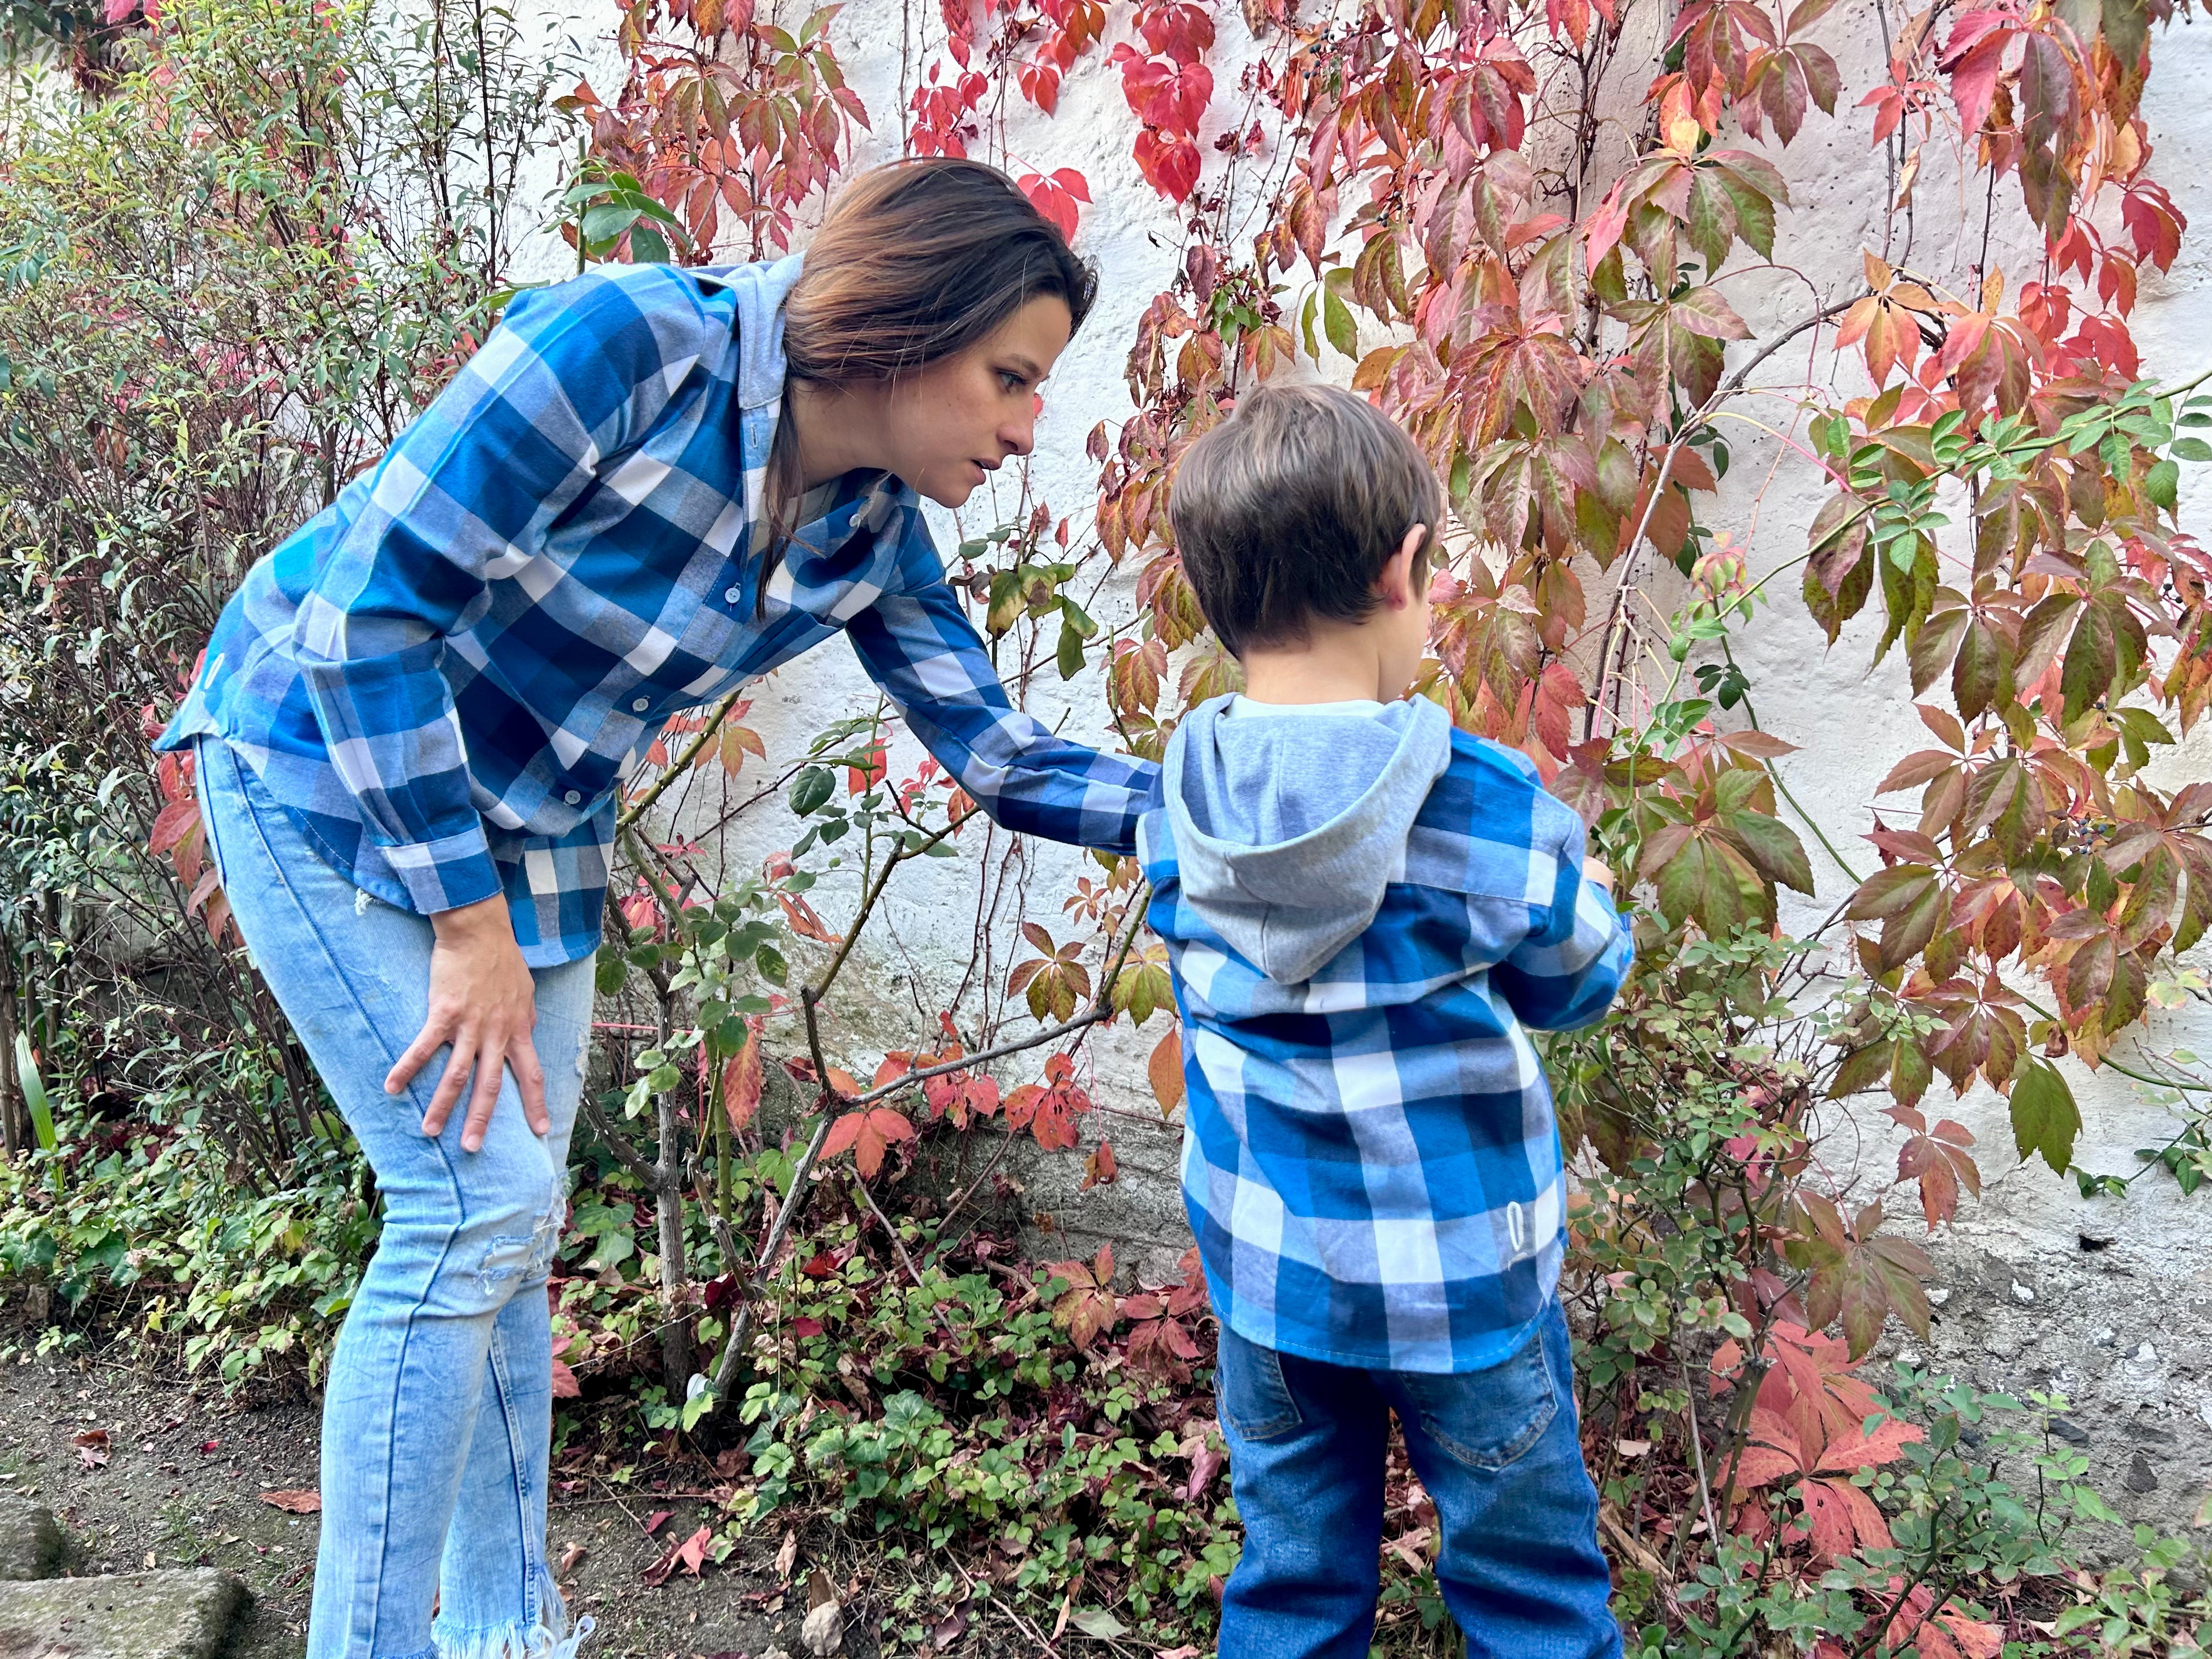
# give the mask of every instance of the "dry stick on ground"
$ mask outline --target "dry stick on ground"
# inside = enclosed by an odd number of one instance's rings
[[[1686,1359],[1677,1356],[1684,1384],[1690,1441],[1701,1500],[1709,1534],[1717,1547],[1720,1534],[1709,1483],[1692,1387]]]
[[[921,1278],[896,1228],[878,1205],[866,1182],[856,1171],[854,1176],[855,1185],[871,1212],[886,1232],[909,1278],[918,1290],[924,1288]]]

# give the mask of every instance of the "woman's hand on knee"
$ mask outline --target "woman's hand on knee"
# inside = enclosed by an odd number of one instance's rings
[[[534,979],[519,949],[503,897],[495,897],[431,917],[436,937],[431,958],[428,1015],[424,1026],[386,1079],[386,1093],[400,1094],[441,1047],[450,1046],[450,1053],[422,1123],[426,1136],[440,1135],[465,1090],[471,1091],[461,1143],[469,1152],[480,1149],[497,1099],[503,1072],[512,1070],[530,1127],[539,1135],[549,1132],[543,1075],[534,1048]]]

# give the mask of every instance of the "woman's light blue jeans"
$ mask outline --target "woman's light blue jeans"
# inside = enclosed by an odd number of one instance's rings
[[[536,972],[536,1038],[551,1129],[541,1139],[529,1128],[510,1073],[479,1152],[462,1151],[463,1109],[433,1139],[419,1127],[445,1059],[441,1050],[401,1097],[385,1094],[383,1078],[425,1022],[433,931],[428,921],[369,897],[323,862],[232,748],[208,739],[198,744],[198,786],[211,851],[250,954],[287,1014],[374,1169],[386,1208],[381,1238],[340,1333],[325,1384],[321,1461],[322,1516],[307,1659],[570,1659],[591,1621],[571,1630],[545,1554],[551,1357],[546,1276],[566,1220],[566,1155],[580,1092],[594,993],[590,959]]]

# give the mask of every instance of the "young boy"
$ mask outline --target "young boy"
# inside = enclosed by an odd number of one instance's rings
[[[1188,1108],[1181,1178],[1221,1329],[1216,1389],[1246,1547],[1223,1600],[1221,1659],[1365,1659],[1376,1601],[1386,1437],[1393,1410],[1438,1518],[1437,1580],[1474,1656],[1565,1659],[1620,1654],[1592,1486],[1580,1457],[1566,1328],[1557,1298],[1565,1176],[1550,1094],[1527,1030],[1574,1028],[1603,1014],[1630,961],[1630,944],[1594,865],[1585,879],[1583,825],[1516,753],[1458,732],[1437,704],[1404,697],[1426,647],[1428,551],[1444,509],[1437,480],[1410,439],[1360,398],[1330,388],[1262,386],[1189,449],[1175,484],[1170,514],[1185,571],[1211,626],[1244,667],[1246,690],[1191,710],[1166,750],[1163,805],[1143,818],[1139,844],[1183,1020]]]

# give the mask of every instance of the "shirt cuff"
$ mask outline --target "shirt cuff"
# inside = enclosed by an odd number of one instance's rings
[[[487,837],[480,822],[467,830],[432,842],[398,844],[378,843],[380,853],[406,888],[413,909],[426,916],[469,905],[503,893],[503,885],[496,866],[489,853]]]

